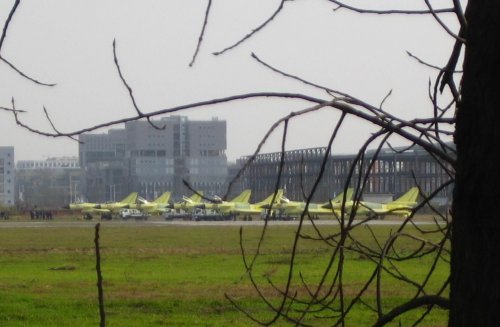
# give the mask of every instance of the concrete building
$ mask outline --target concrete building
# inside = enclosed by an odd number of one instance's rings
[[[44,208],[55,209],[72,202],[81,200],[81,177],[82,175],[78,159],[77,157],[55,157],[44,160],[21,160],[16,163],[16,172],[17,182],[16,201],[19,206],[27,209],[31,209],[35,207]]]
[[[117,201],[126,196],[129,192],[130,187],[128,158],[126,154],[127,135],[125,129],[111,129],[107,133],[95,134],[83,134],[79,136],[79,161],[83,174],[81,183],[83,196],[86,201],[96,202]]]
[[[166,191],[172,191],[175,199],[190,193],[183,181],[187,182],[195,189],[209,193],[218,194],[223,191],[227,175],[226,140],[226,122],[215,118],[208,121],[189,121],[185,116],[173,116],[152,121],[156,128],[146,121],[134,121],[126,123],[124,129],[114,129],[105,134],[84,134],[80,136],[81,145],[79,150],[80,160],[85,176],[85,194],[90,201],[119,200],[129,192],[136,191],[146,198],[152,199]]]
[[[81,142],[79,146],[79,163],[81,167],[85,167],[94,162],[100,162],[119,161],[125,158],[125,152],[127,139],[125,130],[121,129],[110,129],[107,133],[97,134],[83,134],[78,137]]]
[[[15,203],[15,181],[14,158],[14,147],[4,146],[0,146],[0,206],[13,206]]]

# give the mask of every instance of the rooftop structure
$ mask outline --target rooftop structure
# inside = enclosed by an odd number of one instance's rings
[[[16,170],[23,170],[46,169],[80,169],[79,161],[77,157],[53,157],[45,160],[21,160],[17,161],[16,166]]]

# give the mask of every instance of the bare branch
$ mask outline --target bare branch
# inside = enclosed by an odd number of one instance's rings
[[[460,0],[453,0],[454,8],[454,10],[462,28],[467,28],[468,24],[466,18],[464,14]]]
[[[438,296],[429,295],[417,298],[411,301],[405,303],[395,308],[385,315],[379,318],[379,320],[372,326],[376,327],[383,326],[397,317],[404,313],[418,308],[424,306],[432,305],[436,305],[444,309],[449,309],[450,305],[449,300],[445,298]]]
[[[1,110],[5,111],[10,112],[25,113],[27,111],[23,110],[16,109],[4,107],[0,107],[0,111]]]
[[[105,327],[106,325],[104,302],[103,281],[101,267],[100,247],[99,243],[99,239],[100,223],[95,224],[95,235],[94,242],[95,246],[96,262],[97,284],[98,293],[99,309],[100,323],[100,327]]]
[[[115,66],[117,69],[120,78],[127,90],[131,99],[133,105],[135,109],[138,114],[138,117],[144,117],[144,115],[138,107],[138,106],[135,100],[132,89],[128,84],[125,79],[122,73],[118,60],[116,52],[116,39],[114,39],[112,44],[113,48],[113,54]]]
[[[291,0],[281,0],[279,5],[275,12],[264,22],[242,38],[232,45],[227,47],[220,51],[214,52],[213,54],[217,56],[222,54],[238,46],[250,38],[261,30],[274,20],[274,19],[282,10],[285,2]]]
[[[457,39],[456,40],[453,49],[447,64],[440,74],[437,78],[436,84],[440,84],[440,92],[443,92],[445,86],[448,85],[451,91],[456,102],[459,103],[460,101],[459,93],[455,85],[452,72],[455,71],[456,66],[457,66],[460,55],[461,50],[464,44]],[[462,39],[464,37],[465,27],[462,26],[458,34]],[[441,80],[441,83],[438,81]]]
[[[452,32],[450,28],[440,19],[436,12],[432,7],[429,1],[430,0],[424,0],[431,13],[435,19],[443,28],[447,33],[458,41],[459,41],[462,43],[466,43],[466,40],[460,36]]]
[[[51,135],[47,135],[48,133],[32,128],[29,126],[21,122],[16,114],[26,112],[24,111],[15,109],[15,101],[13,97],[11,100],[12,105],[12,109],[7,111],[11,111],[17,124],[18,125],[26,129],[31,132],[42,135],[50,136],[55,137],[64,136],[69,138],[80,143],[82,143],[80,141],[76,139],[73,135],[65,135],[65,133],[61,133],[55,126],[52,121],[45,107],[43,109],[46,117],[49,122],[55,133]]]
[[[338,91],[306,80],[295,75],[290,74],[283,71],[267,63],[259,58],[256,54],[252,52],[251,57],[264,66],[277,73],[286,77],[292,78],[305,84],[325,91],[329,93],[332,93],[346,97],[351,97],[349,94]]]
[[[392,88],[383,99],[380,104],[379,107],[381,110],[385,102],[392,94]]]
[[[47,86],[52,87],[56,85],[55,83],[48,83],[42,82],[34,78],[29,76],[25,73],[23,72],[2,56],[0,54],[0,60],[7,64],[10,67],[17,73],[24,78],[25,78],[36,84],[43,86]]]
[[[11,9],[8,16],[3,28],[1,37],[0,38],[0,51],[1,51],[4,41],[6,37],[8,28],[12,19],[20,3],[20,0],[16,0]]]
[[[411,15],[415,14],[417,15],[428,14],[432,14],[431,10],[372,10],[354,7],[337,0],[327,0],[338,5],[339,6],[333,10],[335,11],[341,8],[363,14],[379,14],[383,15],[390,14],[400,14]],[[437,9],[433,12],[439,14],[444,13],[453,13],[455,12],[454,8],[444,8],[442,9]]]
[[[350,104],[356,105],[368,110],[376,116],[375,119],[385,123],[392,123],[391,121],[399,122],[403,125],[408,126],[416,130],[423,135],[430,137],[436,141],[440,142],[440,139],[430,135],[428,129],[429,128],[419,128],[417,121],[411,121],[409,122],[383,111],[379,108],[373,106],[357,98],[345,93],[339,92],[323,86],[313,83],[301,78],[284,72],[270,65],[263,61],[257,56],[252,52],[252,57],[260,63],[271,70],[280,74],[287,77],[297,80],[303,83],[326,91],[329,93],[335,93],[344,96],[344,98],[338,99]]]
[[[139,108],[134,97],[132,88],[129,85],[125,79],[122,73],[118,60],[116,52],[116,39],[114,39],[113,42],[113,50],[114,62],[118,72],[120,78],[127,90],[131,99],[133,105],[137,113],[137,117],[136,120],[145,117],[152,127],[156,129],[160,130],[165,128],[165,126],[160,127],[156,125],[150,120],[150,116],[148,116],[142,113],[142,112]]]
[[[196,58],[202,44],[205,31],[208,21],[209,14],[212,4],[212,0],[208,0],[204,21],[198,40],[196,49],[194,53],[191,61],[189,64],[190,68],[194,65]]]
[[[52,120],[49,115],[47,110],[45,106],[44,105],[43,109],[46,117],[51,126],[56,133],[61,134],[61,133],[55,126]],[[72,136],[69,136],[67,137],[79,143],[84,143],[79,141],[79,140]]]
[[[0,53],[1,53],[2,48],[6,37],[7,35],[7,31],[11,22],[12,19],[20,3],[20,0],[16,0],[11,9],[8,16],[3,28],[1,37],[0,38]],[[7,64],[12,69],[21,76],[35,83],[36,84],[46,86],[54,86],[57,84],[44,83],[37,80],[29,76],[16,67],[10,62],[7,60],[0,54],[0,55],[0,60]]]
[[[440,71],[444,69],[443,68],[435,65],[430,64],[424,61],[410,52],[408,51],[406,51],[407,55],[414,59],[421,64],[426,66]],[[463,71],[461,70],[455,70],[457,71],[453,71],[453,73],[463,73]]]
[[[167,114],[189,109],[199,108],[234,101],[243,100],[253,98],[282,98],[302,100],[314,103],[324,103],[324,100],[300,94],[294,93],[259,92],[261,93],[252,93],[236,95],[223,98],[219,98],[210,100],[187,104],[166,109],[162,109],[148,113],[144,113],[142,116],[138,115],[111,121],[99,124],[93,126],[70,132],[61,133],[61,134],[45,132],[43,131],[37,130],[19,122],[17,123],[21,126],[29,130],[38,134],[53,137],[75,136],[81,134],[102,128],[137,120],[144,118],[149,118],[165,114]]]

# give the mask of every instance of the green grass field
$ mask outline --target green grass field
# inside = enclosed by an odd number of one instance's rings
[[[239,243],[239,227],[162,226],[158,227],[128,225],[102,224],[101,229],[101,250],[105,297],[105,307],[108,326],[252,326],[257,325],[239,311],[224,297],[227,293],[243,307],[260,319],[269,319],[274,315],[258,297],[244,270]],[[86,227],[48,227],[44,228],[0,228],[0,326],[97,326],[99,322],[97,296],[94,245],[94,229]],[[291,242],[294,236],[295,226],[273,226],[268,229],[262,253],[255,266],[254,275],[264,294],[275,304],[281,299],[267,281],[268,276],[278,286],[282,286],[288,273]],[[331,248],[314,240],[302,243],[297,254],[293,289],[302,294],[305,290],[298,277],[300,271],[310,288],[317,284],[329,259]],[[346,297],[352,297],[373,272],[374,264],[362,255],[347,253],[343,277]],[[384,309],[388,309],[412,296],[416,289],[391,279],[383,283]],[[415,280],[422,281],[431,263],[431,258],[426,257],[399,264],[398,268]],[[348,318],[347,326],[359,326],[372,325],[377,316],[365,306],[356,305]],[[261,227],[245,227],[243,235],[245,248],[250,254],[254,251],[261,231]],[[448,266],[440,263],[426,290],[436,290],[448,276]],[[435,309],[423,322],[422,326],[446,326],[447,312]],[[401,317],[393,325],[410,325],[422,313],[423,308]],[[367,229],[361,229],[356,238],[376,246]],[[331,325],[328,320],[311,316],[307,322],[317,325]],[[378,236],[389,235],[391,227],[372,227]],[[374,287],[370,287],[364,300],[374,305]],[[409,241],[400,245],[402,253],[411,251],[415,244]],[[332,232],[339,227],[323,226],[323,232]],[[282,320],[278,320],[278,326],[287,324]],[[307,231],[313,236],[312,228],[308,227]]]

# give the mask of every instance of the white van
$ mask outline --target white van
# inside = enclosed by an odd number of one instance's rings
[[[137,220],[142,219],[147,220],[148,216],[137,209],[124,209],[120,211],[120,217],[125,220],[129,219],[130,218],[134,218]]]

